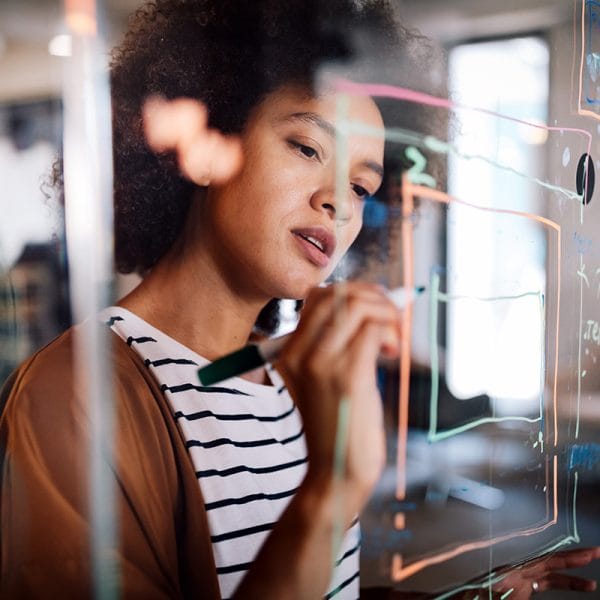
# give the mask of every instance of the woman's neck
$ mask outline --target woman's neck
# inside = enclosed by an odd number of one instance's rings
[[[267,300],[243,298],[232,289],[209,261],[198,256],[192,261],[179,255],[176,250],[167,254],[132,292],[117,303],[131,311],[168,335],[211,361],[246,344],[258,315]]]

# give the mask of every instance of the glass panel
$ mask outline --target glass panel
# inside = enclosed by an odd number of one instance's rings
[[[411,299],[403,308],[400,359],[380,359],[376,376],[384,407],[387,463],[376,489],[362,514],[361,583],[447,596],[454,590],[502,585],[502,565],[516,566],[556,550],[600,543],[597,503],[600,468],[600,311],[600,257],[598,231],[600,205],[594,174],[600,167],[600,4],[593,0],[497,3],[404,0],[392,3],[394,12],[408,28],[417,27],[433,41],[404,30],[402,53],[387,43],[344,30],[342,14],[310,33],[334,58],[316,73],[315,89],[337,93],[331,156],[315,162],[327,170],[327,209],[346,210],[348,156],[363,149],[347,143],[350,135],[374,138],[381,133],[348,116],[348,100],[371,96],[386,124],[383,186],[365,199],[362,232],[327,283],[359,279],[406,290]],[[138,394],[116,387],[125,404],[113,406],[112,375],[123,366],[104,359],[116,338],[95,315],[137,286],[140,276],[118,274],[113,264],[113,165],[111,152],[133,129],[144,155],[138,166],[169,199],[203,201],[201,185],[159,178],[176,163],[170,154],[151,155],[142,136],[139,106],[118,112],[117,139],[113,139],[107,49],[121,39],[139,0],[4,0],[0,12],[0,386],[18,365],[72,325],[87,322],[75,339],[75,377],[86,414],[84,433],[55,463],[79,464],[78,476],[49,479],[59,498],[72,483],[84,496],[81,522],[91,530],[83,563],[93,565],[91,578],[97,597],[118,598],[120,590],[163,575],[178,590],[188,584],[181,573],[213,573],[187,553],[187,527],[197,525],[197,513],[180,527],[181,511],[188,510],[198,478],[202,492],[212,493],[205,481],[231,469],[249,474],[249,485],[227,490],[239,512],[239,528],[258,526],[265,539],[271,526],[261,510],[292,495],[262,463],[228,464],[222,447],[234,438],[186,440],[181,421],[261,422],[266,432],[279,417],[254,418],[241,391],[207,414],[192,400],[186,418],[170,404],[171,387],[161,380],[154,363],[187,364],[189,379],[174,386],[216,397],[197,381],[197,348],[174,346],[189,358],[143,358],[141,370],[146,387],[155,379],[162,411],[162,427],[145,429],[124,452],[118,435],[138,424]],[[237,96],[219,88],[220,121],[229,133],[239,129],[248,89],[288,68],[284,50],[272,44],[286,10],[302,3],[166,1],[147,33],[173,16],[168,6],[203,8],[179,23],[180,30],[193,23],[193,35],[166,40],[175,57],[171,64],[132,71],[126,97],[150,78],[149,90],[170,97],[188,94],[199,64],[176,52],[200,39],[217,11],[268,5],[277,18],[244,23],[231,38],[235,52],[243,33],[260,45],[259,59],[245,66]],[[118,520],[124,505],[137,510],[142,504],[160,524],[157,541],[175,548],[168,567],[148,567],[148,577],[135,578],[117,561],[126,533]],[[12,396],[0,423],[3,513],[33,536],[27,512],[32,506],[10,487],[35,472],[11,460],[12,444],[29,445],[28,435],[13,434],[23,399]],[[237,198],[261,194],[263,202],[311,196],[312,150],[290,140],[305,170],[291,193],[277,178],[254,180]],[[64,446],[78,419],[59,431],[53,425],[65,415],[62,395],[50,408],[44,431],[52,441],[41,451],[26,454],[45,459]],[[162,213],[144,212],[159,232],[140,252],[150,257],[173,230],[183,244],[175,201]],[[252,261],[260,252],[243,253],[232,235],[212,256],[216,263],[238,253],[240,283],[267,276]],[[258,322],[251,340],[264,340],[271,325],[280,335],[295,329],[300,308],[296,298],[284,298],[276,321]],[[161,512],[165,498],[155,487],[165,473],[174,498],[185,498],[170,521]],[[341,401],[335,451],[337,475],[344,469],[346,404]],[[294,274],[284,243],[269,255],[283,279]],[[185,339],[197,323],[180,320],[197,298],[189,294],[173,321]],[[191,461],[205,443],[219,457],[206,473]],[[169,441],[158,450],[165,463],[147,464],[145,452],[159,436]],[[210,305],[214,324],[239,315],[228,304]],[[246,213],[237,233],[250,240],[262,224]],[[162,315],[172,305],[171,289],[165,285],[151,315]],[[254,558],[239,555],[236,566],[220,564],[219,575],[243,572]],[[211,78],[218,82],[230,64],[213,55]],[[122,461],[133,460],[131,482],[115,478]],[[331,138],[331,128],[303,112],[299,121],[310,122]],[[358,60],[348,64],[338,59],[350,45],[358,49]],[[581,570],[589,577],[600,576],[597,562]],[[328,241],[305,239],[314,253]],[[282,394],[285,386],[272,371],[269,379]],[[185,263],[192,283],[199,263]],[[334,325],[344,323],[345,307],[342,303]],[[155,341],[143,335],[124,345]],[[355,592],[356,578],[338,596]],[[319,558],[333,564],[329,546]],[[209,512],[222,501],[209,498]],[[139,214],[130,228],[142,227]]]

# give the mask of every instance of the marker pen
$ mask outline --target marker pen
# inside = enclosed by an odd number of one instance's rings
[[[201,384],[206,386],[215,384],[227,379],[246,373],[276,359],[292,332],[288,334],[275,338],[248,345],[241,349],[226,355],[199,369],[198,374]],[[426,290],[421,286],[410,290],[403,288],[398,288],[387,293],[392,302],[399,308],[403,308]]]

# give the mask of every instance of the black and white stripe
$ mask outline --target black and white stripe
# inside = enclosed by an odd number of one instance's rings
[[[182,431],[205,501],[222,598],[230,597],[302,481],[307,467],[306,448],[300,416],[278,373],[269,367],[272,386],[259,385],[240,378],[233,378],[216,386],[206,387],[199,385],[196,369],[209,362],[121,307],[112,307],[102,312],[102,319],[142,357],[147,368],[153,373],[172,408],[174,418]],[[344,600],[359,597],[358,567],[360,540],[359,524],[356,520],[348,531],[336,563],[331,583],[326,597]]]

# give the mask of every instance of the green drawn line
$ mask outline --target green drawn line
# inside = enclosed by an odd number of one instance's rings
[[[535,183],[545,188],[563,195],[569,199],[578,201],[583,208],[583,195],[563,187],[551,184],[534,177],[532,177],[509,166],[504,165],[482,155],[460,152],[455,145],[429,135],[423,136],[411,131],[400,128],[386,128],[385,137],[387,141],[413,145],[440,154],[453,155],[466,160],[473,160],[478,159],[492,166],[512,173],[520,177]],[[376,128],[350,121],[347,126],[348,132],[357,133],[377,137],[381,137],[381,131]]]
[[[546,349],[544,341],[544,337],[542,334],[541,347],[541,358],[540,381],[539,412],[540,416],[543,415],[543,408],[545,384]],[[540,313],[542,328],[542,332],[546,332],[545,297],[543,293],[540,296]],[[544,447],[544,434],[546,425],[545,421],[542,421],[541,428],[538,434],[538,439],[541,444],[541,452],[543,455]]]
[[[431,434],[428,437],[428,441],[433,442],[440,441],[461,433],[488,423],[496,423],[509,421],[514,422],[524,422],[533,423],[542,421],[542,417],[540,416],[533,418],[517,416],[508,416],[504,417],[484,417],[458,427],[442,431],[442,432]]]
[[[577,543],[581,540],[578,532],[577,521],[577,516],[576,507],[577,499],[578,477],[578,471],[574,471],[574,481],[573,504],[573,534],[575,542]]]
[[[346,95],[341,95],[337,97],[336,106],[336,121],[337,123],[335,139],[336,160],[335,177],[335,194],[338,210],[336,213],[336,219],[341,219],[351,208],[349,204],[346,192],[347,187],[345,182],[348,176],[349,170],[348,143],[348,136],[350,124],[347,119],[349,103],[349,97]]]
[[[407,171],[411,182],[417,184],[422,184],[431,188],[435,188],[437,181],[430,175],[424,172],[427,165],[427,160],[415,146],[409,146],[405,151],[405,155],[414,165]]]
[[[551,553],[559,549],[572,543],[580,543],[580,537],[578,533],[576,513],[576,508],[578,481],[578,472],[574,471],[574,478],[573,503],[573,509],[572,513],[573,519],[573,535],[564,536],[563,538],[553,545],[548,547],[543,547],[538,551],[537,555],[527,560],[527,562],[545,554]],[[477,589],[484,585],[482,582],[475,584],[470,584],[458,587],[440,596],[436,596],[435,600],[445,600],[460,592],[470,590]],[[486,583],[490,586],[490,591],[492,585],[501,581],[508,575],[506,574],[497,575],[492,570],[486,579]]]
[[[342,482],[345,474],[346,450],[349,431],[350,401],[344,396],[340,401],[338,409],[338,419],[334,452],[334,482],[338,484]],[[339,491],[340,487],[336,484],[336,513],[339,517],[334,520],[334,524],[332,540],[332,560],[331,564],[335,565],[337,558],[337,548],[344,535],[344,510],[342,493]]]
[[[578,270],[578,274],[580,277],[580,296],[579,326],[578,339],[579,343],[578,348],[578,366],[577,389],[577,403],[576,416],[575,439],[577,440],[579,435],[580,417],[581,384],[581,361],[582,339],[582,325],[583,321],[582,317],[583,311],[583,277]],[[580,253],[580,268],[583,269],[583,257]],[[586,277],[586,281],[589,288],[589,284]]]
[[[440,140],[432,136],[425,136],[424,141],[425,147],[435,152],[440,152],[443,148],[446,154],[453,154],[461,158],[468,160],[478,159],[490,165],[512,173],[527,180],[537,183],[540,186],[563,195],[572,200],[577,200],[583,207],[583,194],[579,194],[568,189],[545,182],[535,177],[531,177],[511,167],[499,163],[482,155],[472,154],[461,152],[452,144]]]
[[[434,600],[445,600],[452,597],[456,594],[463,591],[474,590],[480,590],[482,586],[481,582],[476,584],[472,584],[466,585],[456,588],[441,595],[435,597]],[[472,600],[476,600],[480,597],[478,593],[477,596]],[[503,578],[499,578],[492,583],[495,583]]]
[[[538,297],[543,296],[542,292],[526,292],[517,295],[513,295],[490,297],[483,297],[459,295],[449,295],[441,292],[437,295],[441,300],[446,302],[456,300],[472,300],[486,302],[513,300],[519,299],[530,296],[534,296]]]
[[[500,597],[500,600],[503,600],[509,596],[514,592],[514,588],[511,588]]]
[[[438,299],[440,282],[440,278],[439,274],[434,272],[431,277],[430,288],[430,317],[429,321],[430,331],[431,386],[430,401],[430,412],[428,440],[431,441],[432,437],[436,435],[438,416],[439,382],[439,360],[437,344],[438,310]]]
[[[484,417],[460,426],[439,432],[437,430],[439,393],[439,359],[437,347],[437,334],[438,318],[437,301],[472,300],[488,302],[502,300],[514,300],[531,296],[539,298],[541,309],[543,313],[543,292],[525,292],[520,294],[494,297],[478,297],[446,294],[439,291],[440,283],[439,273],[433,273],[430,282],[430,345],[431,375],[430,412],[430,422],[428,436],[428,442],[437,442],[488,423],[496,423],[508,421],[514,422],[518,421],[532,423],[543,421],[543,400],[540,394],[539,416],[533,418],[517,416],[495,417]],[[543,438],[539,441],[542,443],[541,449],[543,453]]]

